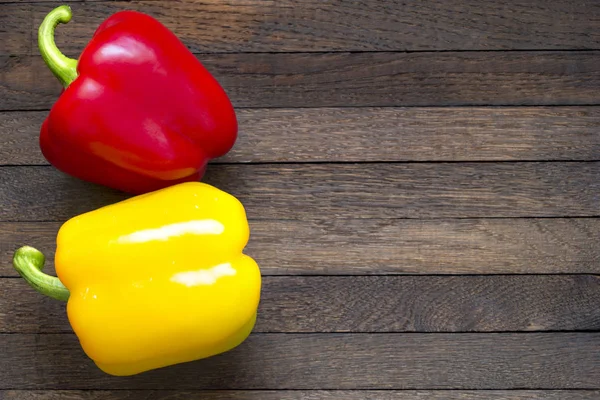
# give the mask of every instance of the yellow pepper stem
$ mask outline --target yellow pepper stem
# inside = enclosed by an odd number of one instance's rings
[[[69,299],[70,293],[68,289],[63,285],[59,278],[46,274],[42,272],[45,262],[45,256],[38,250],[29,246],[23,246],[16,251],[13,257],[13,266],[29,285],[39,292],[45,295],[58,300],[65,301]]]

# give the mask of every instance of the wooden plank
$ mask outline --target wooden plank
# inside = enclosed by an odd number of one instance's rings
[[[141,387],[148,389],[389,389],[597,389],[600,381],[600,354],[597,350],[600,343],[600,333],[535,333],[397,334],[254,334],[235,350],[212,358],[153,371],[124,379],[109,376],[98,370],[82,351],[74,334],[0,335],[0,389],[135,389]]]
[[[52,3],[47,0],[0,0],[0,4],[8,5],[12,3],[17,4],[24,6],[37,3]],[[124,5],[132,0],[69,0],[61,2],[61,4],[69,4],[73,8],[74,3],[104,2],[118,1]],[[46,4],[46,13],[53,9],[52,8],[48,8],[48,4]],[[143,0],[146,2],[160,1],[162,0]],[[52,5],[55,7],[57,5]]]
[[[240,130],[236,144],[228,155],[212,161],[216,163],[278,162],[421,161],[451,161],[568,160],[590,161],[600,159],[600,107],[553,107],[419,108],[328,108],[306,109],[238,109],[237,113]],[[39,128],[49,112],[0,112],[0,165],[47,165],[39,149]]]
[[[269,277],[264,277],[258,319],[255,332],[457,332],[546,331],[600,330],[600,276],[581,275],[553,276],[510,275],[506,276],[469,276],[449,277],[439,276]],[[65,304],[40,295],[29,288],[22,279],[0,279],[0,333],[46,333],[71,332],[65,309]]]
[[[458,219],[438,220],[396,219],[349,219],[339,220],[335,218],[311,221],[291,220],[250,220],[251,236],[246,252],[258,261],[264,275],[305,275],[324,274],[329,275],[408,274],[534,274],[583,273],[600,274],[600,249],[596,240],[600,235],[600,218],[505,219]],[[61,223],[52,222],[0,223],[0,276],[18,276],[12,265],[13,252],[20,246],[28,244],[39,248],[47,257],[46,270],[53,274],[55,239]]]
[[[434,0],[411,2],[379,0],[358,3],[336,0],[325,3],[317,0],[298,2],[291,0],[267,1],[258,0],[230,1],[214,0],[174,2],[164,0],[149,2],[86,2],[72,4],[74,19],[67,25],[62,25],[57,31],[57,42],[62,51],[76,56],[81,52],[101,22],[115,12],[126,9],[133,9],[147,13],[157,18],[170,29],[194,52],[283,52],[328,51],[382,51],[548,49],[600,49],[600,40],[597,25],[600,15],[600,8],[597,3],[588,1],[515,1],[499,3],[493,0],[449,2]],[[22,38],[23,46],[36,46],[36,42],[24,40],[34,32],[33,39],[43,18],[55,6],[50,4],[33,5],[33,16],[29,15],[25,23],[12,29],[14,38]],[[18,17],[26,11],[15,10],[10,15]]]
[[[265,107],[283,108],[288,107],[387,106],[550,105],[587,105],[600,104],[600,51],[565,52],[383,53],[299,53],[205,54],[198,57],[220,82],[228,93],[236,107],[260,108]],[[45,66],[40,56],[26,56],[10,57],[2,56],[0,60],[0,110],[49,109],[60,95],[61,86]]]
[[[34,18],[31,4],[17,4],[1,4],[0,21],[0,55],[6,55],[23,54],[27,55],[31,54],[33,37],[32,32],[32,22]],[[37,45],[37,35],[36,38],[36,47]]]
[[[600,162],[534,163],[334,164],[283,164],[213,165],[207,172],[204,181],[236,196],[245,206],[249,219],[292,219],[315,220],[337,218],[441,218],[598,216],[600,212],[598,197],[600,190]],[[0,167],[0,185],[4,188],[0,193],[0,221],[63,221],[75,215],[127,198],[125,194],[100,186],[81,181],[61,173],[49,166],[28,167]]]
[[[15,3],[24,5],[30,3],[49,3],[49,1],[47,0],[0,0],[0,4],[3,3]],[[66,4],[85,2],[106,1],[114,1],[112,0],[69,0],[61,3]],[[130,0],[128,0],[121,0],[121,2],[126,2]],[[158,0],[144,0],[147,1],[160,1]],[[113,0],[116,1],[118,0]]]
[[[47,0],[0,0],[0,4],[4,3],[7,4],[14,3],[18,4],[25,5],[29,3],[51,3]],[[116,0],[70,0],[62,2],[62,4],[70,4],[75,3],[88,2],[105,1],[103,2],[110,1],[118,1]],[[119,0],[123,3],[124,3],[131,0]],[[159,0],[144,0],[147,1],[161,1]]]
[[[187,400],[192,399],[215,400],[395,400],[399,399],[408,400],[566,400],[597,400],[600,396],[600,391],[594,390],[488,390],[482,391],[470,390],[372,390],[304,390],[284,391],[262,390],[240,391],[172,391],[156,390],[80,391],[76,390],[58,391],[43,391],[9,390],[0,392],[0,399],[5,400],[137,400],[142,399],[165,400]]]

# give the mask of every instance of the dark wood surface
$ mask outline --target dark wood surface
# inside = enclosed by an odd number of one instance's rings
[[[600,190],[600,162],[584,162],[482,163],[394,163],[310,164],[303,163],[263,164],[234,164],[214,166],[206,174],[203,180],[236,196],[243,202],[249,219],[287,219],[319,220],[334,218],[367,218],[371,219],[424,218],[478,218],[485,217],[504,218],[596,216],[600,208],[598,194]],[[0,221],[62,221],[72,216],[126,198],[124,194],[96,185],[87,184],[66,176],[49,166],[24,166],[20,167],[4,167],[0,183],[6,190],[0,193]],[[22,212],[25,204],[29,207],[26,213]]]
[[[600,354],[597,350],[600,332],[504,333],[438,333],[434,334],[394,333],[381,334],[343,333],[255,333],[244,342],[244,346],[200,362],[182,364],[126,378],[113,377],[98,370],[92,362],[86,359],[74,334],[0,334],[0,350],[4,356],[0,361],[0,388],[47,389],[135,389],[141,387],[149,389],[338,389],[507,389],[515,388],[576,389],[596,389],[600,379]],[[34,354],[34,364],[19,363],[19,369],[9,360],[31,360]]]
[[[235,146],[227,155],[212,161],[213,163],[292,162],[368,162],[449,161],[558,161],[592,161],[600,159],[600,109],[593,106],[573,107],[449,107],[361,108],[239,109],[237,113],[241,131]],[[3,150],[0,156],[0,165],[48,165],[38,149],[39,127],[47,115],[47,111],[30,112],[19,111],[0,113],[0,144]],[[330,141],[335,146],[322,146]]]
[[[597,400],[600,396],[600,391],[594,390],[487,390],[483,391],[471,390],[309,390],[282,391],[278,390],[259,390],[245,391],[241,390],[197,391],[189,391],[149,390],[145,391],[125,390],[112,391],[88,390],[84,391],[78,390],[61,391],[53,390],[0,390],[0,399],[5,400],[135,400],[143,399],[162,400],[188,400],[193,399],[206,400],[349,400],[502,400]]]
[[[265,276],[263,282],[264,290],[259,312],[263,316],[257,323],[255,332],[277,333],[296,332],[345,332],[364,333],[387,332],[485,332],[508,331],[585,331],[600,330],[600,277],[585,275],[498,275],[494,276],[337,276]],[[36,295],[33,289],[24,289],[21,279],[2,279],[0,283],[0,333],[65,333],[71,331],[65,312],[65,305]]]
[[[66,53],[77,54],[82,50],[95,29],[107,15],[125,8],[148,12],[161,19],[166,26],[174,31],[193,52],[251,52],[356,51],[463,50],[599,49],[600,35],[597,31],[597,22],[600,17],[600,7],[596,1],[564,1],[524,0],[499,3],[493,0],[465,0],[449,3],[443,0],[424,0],[413,2],[374,0],[353,2],[341,0],[326,1],[312,0],[299,2],[292,0],[265,1],[259,0],[212,0],[173,2],[168,0],[119,2],[102,1],[91,3],[88,0],[84,3],[73,3],[72,7],[77,17],[57,34],[57,43]],[[49,7],[43,4],[28,5],[19,2],[5,7],[8,12],[1,14],[0,23],[10,25],[14,34],[6,34],[4,43],[0,44],[0,53],[27,54],[35,51],[35,43],[30,40]]]
[[[600,103],[600,51],[550,51],[484,52],[408,52],[269,53],[202,54],[197,57],[225,87],[236,107],[328,107],[403,106],[552,105],[587,105]],[[26,56],[0,56],[0,110],[20,110],[49,109],[56,99],[61,87],[38,55]]]
[[[251,238],[246,252],[261,261],[262,272],[267,275],[318,275],[441,274],[600,274],[600,247],[596,244],[600,233],[600,218],[472,218],[450,219],[391,219],[325,218],[320,220],[251,220]],[[48,256],[47,268],[52,273],[55,239],[61,222],[0,222],[0,276],[18,276],[11,264],[13,250],[25,242],[31,241]]]
[[[57,228],[71,216],[127,198],[124,194],[68,177],[49,166],[38,149],[39,127],[61,90],[37,52],[36,29],[43,16],[60,2],[0,1],[0,399],[20,400],[193,399],[329,400],[448,399],[483,400],[600,399],[600,2],[588,0],[522,1],[290,1],[72,1],[73,21],[57,29],[57,45],[76,58],[101,20],[124,8],[150,13],[171,28],[221,82],[237,108],[241,134],[232,152],[212,162],[204,180],[236,195],[246,206],[252,232],[246,252],[259,262],[264,277],[258,323],[251,337],[233,352],[128,378],[114,378],[99,372],[82,351],[68,323],[63,305],[39,296],[20,279],[10,265],[13,251],[25,243],[45,251],[51,273]]]

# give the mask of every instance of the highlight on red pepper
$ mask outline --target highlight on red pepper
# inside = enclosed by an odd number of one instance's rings
[[[57,25],[71,21],[72,14],[70,6],[62,5],[50,12],[39,27],[38,39],[39,49],[46,64],[65,88],[42,125],[40,137],[41,150],[46,159],[59,170],[78,178],[134,194],[148,192],[183,182],[200,180],[209,160],[226,154],[233,146],[237,138],[238,125],[234,109],[226,93],[219,83],[201,63],[173,33],[151,16],[135,11],[123,11],[113,14],[99,26],[78,60],[68,58],[60,52],[55,43],[54,32]]]
[[[58,300],[66,301],[69,321],[86,354],[106,373],[121,376],[137,374],[149,370],[208,357],[234,349],[248,337],[255,324],[261,289],[261,273],[255,261],[242,252],[249,238],[249,228],[243,205],[233,196],[212,186],[199,182],[180,184],[139,196],[77,216],[64,223],[58,232],[55,259],[57,278],[43,273],[44,255],[33,247],[23,246],[14,253],[13,265],[22,277],[39,292]]]

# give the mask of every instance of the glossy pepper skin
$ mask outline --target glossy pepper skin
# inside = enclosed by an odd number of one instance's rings
[[[182,182],[199,180],[203,176],[208,160],[226,154],[236,142],[238,127],[235,112],[226,93],[216,80],[174,34],[154,18],[140,12],[128,11],[117,12],[99,26],[78,60],[67,58],[56,47],[53,36],[57,23],[66,23],[72,18],[69,6],[60,6],[48,14],[39,30],[39,46],[43,59],[65,88],[41,126],[40,143],[41,151],[47,160],[61,171],[81,179],[135,194],[152,191]]]
[[[255,323],[261,288],[261,274],[254,260],[241,252],[249,239],[249,229],[243,206],[235,197],[207,184],[197,182],[182,184],[139,196],[80,215],[67,221],[59,230],[55,260],[57,278],[41,273],[45,258],[39,251],[27,246],[16,251],[13,261],[15,268],[37,291],[57,299],[68,300],[67,312],[70,323],[86,354],[106,373],[119,376],[130,375],[153,369],[204,358],[230,350],[246,339]]]

